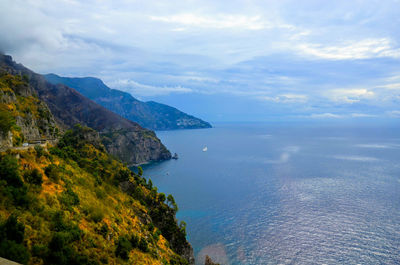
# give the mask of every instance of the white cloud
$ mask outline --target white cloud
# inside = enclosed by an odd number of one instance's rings
[[[384,85],[378,87],[380,88],[385,88],[391,90],[400,90],[400,83],[389,83],[391,84],[388,84]]]
[[[377,117],[377,115],[370,114],[360,113],[352,113],[350,116],[354,118],[370,118]]]
[[[194,92],[193,89],[188,88],[179,86],[174,87],[166,86],[161,87],[157,86],[148,85],[139,83],[133,80],[127,79],[120,79],[109,83],[110,87],[124,91],[129,93],[135,96],[150,96],[163,95],[173,93],[187,93]]]
[[[258,98],[261,100],[272,101],[278,103],[303,103],[307,101],[308,97],[307,95],[295,94],[280,94],[282,95],[272,96],[259,96]]]
[[[199,15],[191,13],[185,13],[181,14],[172,15],[164,16],[150,16],[150,20],[174,24],[179,26],[171,30],[176,31],[184,31],[186,28],[182,26],[191,27],[222,29],[233,29],[256,30],[260,30],[273,28],[277,27],[278,28],[294,29],[294,26],[286,24],[275,24],[262,18],[262,16],[258,15],[246,15],[222,14],[210,16]]]
[[[351,42],[349,41],[337,46],[331,46],[320,44],[306,43],[300,44],[295,47],[300,53],[305,54],[311,55],[318,58],[334,60],[359,59],[375,58],[384,57],[400,58],[400,48],[395,48],[391,40],[387,38],[381,38],[379,39],[364,39],[359,41],[355,41]]]
[[[328,98],[332,100],[337,102],[348,103],[353,103],[358,102],[363,99],[365,99],[372,98],[375,94],[374,92],[363,88],[355,88],[351,89],[335,89],[327,91],[325,94]]]
[[[396,118],[400,118],[400,110],[394,110],[390,111],[387,111],[386,114],[387,115],[390,117]]]
[[[318,114],[314,113],[316,114],[312,114],[308,117],[313,118],[319,119],[328,118],[343,118],[343,116],[341,115],[330,113],[322,113]]]

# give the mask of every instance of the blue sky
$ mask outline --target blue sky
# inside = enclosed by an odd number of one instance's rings
[[[0,50],[11,55],[18,61],[40,73],[55,73],[67,76],[94,76],[103,79],[110,87],[126,91],[143,100],[154,100],[172,105],[190,113],[211,121],[237,120],[260,121],[293,119],[328,120],[355,119],[400,119],[400,0],[386,1],[293,1],[210,1],[206,0],[168,1],[126,1],[24,0],[0,0]]]

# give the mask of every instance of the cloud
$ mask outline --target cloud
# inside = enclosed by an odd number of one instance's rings
[[[360,88],[362,89],[336,89],[328,91],[327,96],[329,98],[334,101],[346,103],[353,103],[358,102],[362,99],[372,98],[375,94],[374,92],[366,89]]]
[[[281,103],[302,103],[306,102],[308,98],[307,95],[293,94],[282,94],[274,97],[267,96],[263,96],[257,97],[261,100],[272,101],[272,102]]]
[[[332,118],[336,119],[339,118],[343,118],[343,116],[341,115],[330,113],[319,113],[321,114],[314,113],[316,114],[312,114],[308,117],[318,119]]]
[[[350,116],[354,118],[373,118],[379,116],[377,115],[372,114],[360,113],[351,113]]]
[[[183,14],[165,16],[150,16],[150,20],[157,21],[175,24],[179,27],[172,29],[178,31],[183,31],[187,28],[179,26],[196,27],[204,28],[227,29],[234,29],[257,30],[261,30],[266,28],[270,28],[273,26],[266,21],[260,16],[228,15],[230,14],[211,16],[203,16],[189,13]],[[286,27],[290,27],[288,24]]]
[[[392,111],[388,111],[387,110],[386,115],[393,118],[400,118],[400,110],[390,110]]]
[[[354,146],[364,148],[379,149],[384,149],[397,148],[397,146],[392,144],[359,144]]]
[[[365,39],[358,41],[351,41],[335,46],[331,46],[320,44],[306,43],[300,44],[294,48],[298,49],[302,54],[307,54],[319,58],[333,60],[363,59],[385,57],[400,58],[400,48],[395,48],[392,41],[387,38],[382,38],[378,39]]]
[[[378,86],[381,88],[383,88],[391,90],[400,90],[400,83],[391,83],[389,84],[385,84],[387,85]]]
[[[150,96],[163,95],[173,93],[189,93],[194,91],[189,88],[178,86],[174,87],[164,86],[162,87],[143,84],[137,82],[133,80],[125,79],[117,80],[108,84],[112,87],[129,93],[135,96]]]

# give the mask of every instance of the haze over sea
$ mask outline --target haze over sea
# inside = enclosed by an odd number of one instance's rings
[[[179,154],[179,159],[145,166],[145,173],[162,192],[174,195],[179,207],[178,218],[186,222],[189,241],[193,245],[198,264],[204,262],[203,255],[208,254],[217,262],[224,264],[400,264],[400,126],[384,124],[304,124],[298,123],[276,124],[216,124],[215,128],[199,130],[164,131],[156,133],[170,150]],[[208,151],[201,151],[207,145]]]

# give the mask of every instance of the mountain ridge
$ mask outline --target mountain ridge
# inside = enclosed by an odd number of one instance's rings
[[[194,129],[207,128],[212,128],[211,124],[193,116],[185,113],[171,106],[153,101],[144,102],[137,99],[127,92],[109,88],[102,80],[94,77],[62,77],[55,74],[47,74],[43,76],[53,84],[63,84],[72,87],[85,96],[91,99],[97,103],[129,120],[139,123],[143,127],[154,130]]]

